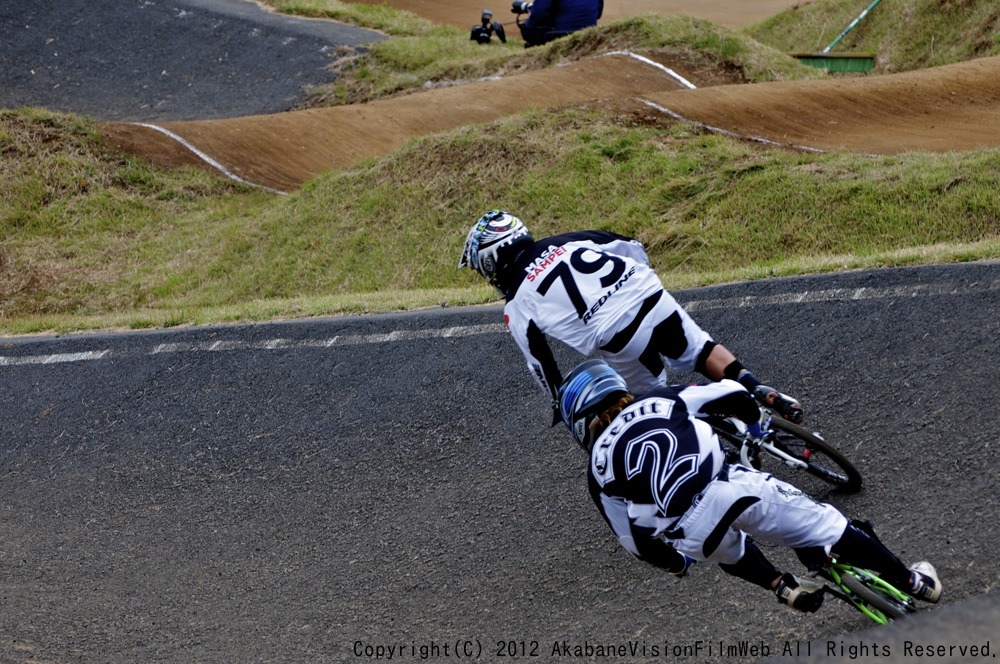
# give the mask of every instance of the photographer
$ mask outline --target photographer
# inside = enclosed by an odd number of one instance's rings
[[[525,0],[513,0],[512,12],[519,15],[529,12],[529,17],[524,21],[518,23],[526,47],[541,45],[584,28],[595,26],[603,11],[603,0],[536,0],[532,3]]]

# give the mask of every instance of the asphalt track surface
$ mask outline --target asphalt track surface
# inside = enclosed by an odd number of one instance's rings
[[[87,115],[106,120],[151,121],[215,118],[282,112],[305,100],[309,86],[335,80],[327,68],[340,49],[355,48],[386,38],[382,34],[331,21],[304,19],[272,13],[253,3],[234,0],[31,0],[27,2],[4,1],[0,8],[0,107],[36,106]]]
[[[764,377],[805,400],[812,424],[849,455],[865,473],[866,488],[859,496],[827,496],[847,513],[873,519],[882,537],[907,559],[933,560],[947,585],[943,604],[902,625],[871,630],[857,614],[830,601],[817,616],[797,616],[768,596],[704,566],[681,582],[633,561],[616,546],[586,495],[582,458],[564,431],[547,427],[548,408],[522,368],[521,358],[498,324],[497,307],[167,332],[7,339],[0,350],[4,389],[0,409],[0,662],[270,661],[370,661],[395,645],[395,659],[456,661],[474,646],[483,661],[495,661],[502,644],[530,661],[748,661],[782,654],[785,643],[806,662],[827,658],[914,662],[913,645],[946,649],[946,656],[915,655],[919,661],[981,661],[1000,651],[995,477],[994,471],[999,265],[983,263],[950,267],[879,271],[702,289],[679,294],[699,321]],[[330,43],[362,43],[375,35],[309,42],[303,27],[250,51],[233,46],[229,55],[292,66],[283,74],[255,73],[246,80],[207,57],[191,57],[218,92],[184,96],[200,83],[160,71],[152,96],[143,85],[123,93],[92,74],[178,45],[176,38],[131,42],[128,21],[92,26],[80,3],[31,2],[0,6],[0,50],[29,35],[29,49],[4,50],[0,105],[40,105],[88,114],[86,104],[99,99],[98,117],[152,119],[241,115],[257,102],[288,108],[307,82],[324,76]],[[217,44],[251,34],[233,2],[115,3],[114,8],[156,17],[164,29],[212,4],[217,15],[186,35]],[[57,37],[12,19],[47,9],[79,18]],[[646,654],[588,658],[585,648],[601,644]],[[153,61],[111,79],[120,87],[161,65]],[[976,104],[996,116],[993,88],[980,85]],[[731,92],[708,91],[712,109],[724,113]],[[30,78],[15,66],[25,54],[39,62]],[[297,60],[281,49],[306,43],[310,60]],[[62,42],[79,26],[90,27],[90,40]],[[970,656],[970,646],[993,645],[988,657]],[[975,113],[962,126],[987,126]]]
[[[516,347],[500,326],[498,306],[405,314],[156,332],[7,339],[0,350],[0,422],[4,443],[0,448],[0,662],[362,662],[401,646],[395,660],[459,661],[473,648],[481,661],[507,661],[497,650],[523,646],[534,661],[751,661],[792,648],[847,649],[880,643],[879,661],[905,661],[906,626],[869,631],[861,615],[829,599],[819,614],[804,617],[778,605],[771,595],[701,565],[682,581],[633,560],[619,548],[587,496],[583,456],[562,427],[549,428],[548,402],[530,380]],[[1000,533],[995,464],[999,262],[753,282],[677,293],[698,321],[767,380],[803,399],[810,423],[849,456],[865,473],[865,490],[854,496],[824,495],[848,514],[872,519],[884,540],[907,560],[929,559],[946,584],[943,602],[921,614],[932,626],[910,633],[919,644],[959,648],[987,642],[996,653]],[[585,657],[588,645],[644,649],[647,656]],[[798,568],[786,551],[768,550],[778,563]],[[563,367],[576,358],[560,347]],[[949,615],[966,631],[949,631]]]

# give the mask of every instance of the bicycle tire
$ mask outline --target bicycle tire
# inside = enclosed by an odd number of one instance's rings
[[[806,463],[805,471],[815,477],[845,493],[857,493],[862,487],[862,475],[851,462],[818,435],[775,415],[770,426],[774,434],[774,443],[776,447],[792,457]]]
[[[840,574],[843,585],[872,608],[877,610],[890,620],[896,620],[905,618],[916,610],[911,606],[902,604],[897,600],[886,595],[849,572],[845,571]]]

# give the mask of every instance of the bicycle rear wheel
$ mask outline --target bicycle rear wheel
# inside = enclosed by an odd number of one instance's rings
[[[774,434],[774,446],[795,459],[802,461],[806,464],[805,472],[845,493],[857,493],[862,487],[862,476],[853,464],[818,435],[775,415],[770,426]]]
[[[863,571],[861,579],[850,572],[844,571],[841,576],[841,583],[859,599],[865,603],[870,610],[875,610],[879,612],[890,621],[901,619],[911,614],[916,610],[912,600],[902,600],[892,596],[880,589],[877,581],[871,579],[865,580]]]

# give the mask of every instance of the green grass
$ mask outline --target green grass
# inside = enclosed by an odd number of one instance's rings
[[[283,11],[314,17],[336,18],[383,30],[393,38],[370,44],[363,54],[350,53],[334,65],[338,75],[335,83],[314,88],[309,106],[325,106],[360,102],[421,89],[425,87],[532,70],[605,52],[624,49],[665,52],[685,59],[695,66],[726,65],[739,70],[744,80],[754,82],[820,77],[819,73],[782,53],[747,36],[700,19],[684,16],[647,14],[624,18],[604,26],[583,30],[544,46],[525,50],[522,42],[514,39],[503,45],[496,38],[488,45],[480,45],[469,39],[469,31],[450,26],[436,25],[405,12],[398,12],[395,21],[369,19],[373,6],[328,0],[288,3],[272,0],[271,4]],[[376,5],[377,10],[384,13],[385,5]]]
[[[391,155],[318,178],[287,197],[278,197],[198,169],[162,170],[102,150],[98,124],[84,118],[35,110],[0,111],[0,334],[155,327],[476,304],[495,300],[495,293],[471,272],[455,268],[468,226],[486,210],[501,206],[522,217],[537,236],[584,228],[603,228],[638,237],[648,245],[653,264],[671,288],[775,276],[870,267],[1000,258],[1000,202],[994,192],[1000,176],[1000,151],[872,157],[848,153],[808,154],[741,142],[660,117],[623,115],[598,104],[549,112],[532,112],[411,142]],[[545,66],[607,50],[668,51],[690,63],[739,69],[745,80],[783,80],[824,75],[740,34],[692,18],[640,16],[579,33],[539,49],[482,48],[461,35],[375,6],[349,5],[355,20],[401,35],[354,59],[345,71],[345,96],[385,96],[448,80]],[[299,12],[332,12],[333,0],[295,4]]]
[[[267,0],[267,4],[282,12],[310,17],[329,18],[384,32],[393,38],[369,44],[362,53],[352,52],[346,54],[333,66],[338,75],[335,84],[316,87],[309,105],[320,106],[362,102],[422,87],[426,83],[474,78],[500,72],[505,61],[524,53],[523,42],[502,44],[496,39],[486,48],[469,39],[469,31],[450,26],[438,25],[405,11],[394,10],[383,4],[373,5],[325,0],[298,0],[291,2]]]
[[[1000,54],[1000,5],[994,0],[882,0],[832,51],[837,52],[876,53],[876,72],[883,73],[905,71]],[[746,30],[747,34],[762,42],[786,52],[817,52],[826,47],[871,3],[867,0],[815,0],[782,13]]]
[[[759,147],[669,123],[638,124],[607,111],[593,108],[531,113],[412,142],[394,154],[348,171],[322,176],[288,197],[275,197],[222,181],[197,169],[161,172],[102,154],[87,121],[36,112],[2,114],[4,164],[19,162],[24,166],[4,173],[5,204],[0,232],[0,331],[11,333],[115,327],[148,327],[491,302],[493,293],[470,272],[454,269],[468,227],[485,210],[500,205],[522,216],[537,236],[587,227],[605,228],[637,236],[648,244],[653,263],[671,287],[836,269],[1000,257],[1000,205],[994,192],[1000,169],[997,151],[874,157],[842,153],[819,155]],[[26,156],[40,125],[50,132],[41,152]],[[5,158],[19,150],[21,159]]]
[[[371,4],[347,2],[336,0],[262,0],[263,3],[282,13],[317,18],[327,18],[359,26],[384,32],[395,37],[414,36],[431,33],[439,29],[435,24],[408,12],[393,9],[387,3]]]

